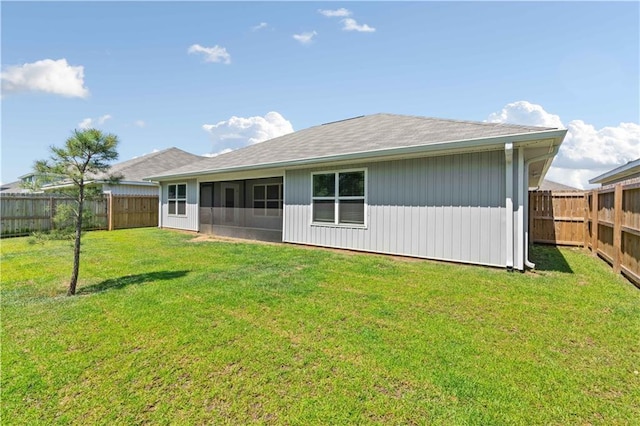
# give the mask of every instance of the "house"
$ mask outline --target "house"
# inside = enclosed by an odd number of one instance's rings
[[[138,196],[159,196],[159,184],[142,179],[148,175],[161,172],[168,169],[187,165],[201,160],[205,157],[192,154],[177,148],[173,147],[167,149],[151,153],[112,165],[107,173],[90,177],[86,184],[101,187],[104,194],[123,196],[133,195]],[[55,189],[71,186],[71,183],[59,182],[54,184],[42,186],[45,191],[55,191]],[[116,176],[120,179],[114,183],[109,176]]]
[[[589,180],[589,184],[600,184],[602,187],[612,185],[619,183],[640,183],[640,158],[639,158],[607,172]]]
[[[15,181],[0,185],[0,193],[4,194],[8,194],[25,193],[30,191],[24,188],[23,189],[23,184],[21,180],[17,180],[19,181]]]
[[[561,129],[386,114],[374,114],[320,125],[147,177],[161,184],[161,210],[159,226],[235,237],[250,238],[503,267],[520,270],[534,266],[527,260],[527,188],[539,186],[566,133]]]
[[[56,179],[50,176],[46,176],[35,172],[31,172],[18,177],[19,180],[5,184],[0,186],[0,193],[5,194],[25,194],[34,192],[37,183],[42,184],[42,182],[50,182],[56,180]]]

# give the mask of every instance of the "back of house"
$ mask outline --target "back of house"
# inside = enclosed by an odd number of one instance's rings
[[[161,210],[159,226],[227,236],[347,249],[494,266],[522,270],[531,265],[527,258],[527,190],[540,184],[566,133],[561,129],[386,114],[374,114],[316,126],[148,177],[161,184]]]

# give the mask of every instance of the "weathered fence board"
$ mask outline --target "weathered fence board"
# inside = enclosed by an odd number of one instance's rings
[[[530,191],[529,213],[531,241],[540,243],[564,245],[584,245],[585,235],[585,198],[582,192]]]
[[[60,196],[41,194],[1,194],[0,199],[0,236],[4,237],[28,235],[36,231],[47,231],[55,229],[54,218],[57,209],[62,205],[73,204],[74,200]],[[89,201],[85,204],[85,208],[93,213],[93,219],[89,229],[107,229],[107,207],[105,198]]]
[[[530,192],[529,214],[531,242],[561,245],[572,245],[585,247],[608,262],[616,272],[620,272],[640,287],[640,184],[620,184],[611,187],[585,192],[568,192],[534,191]]]
[[[113,196],[110,202],[111,211],[110,218],[110,229],[121,229],[143,227],[152,227],[158,225],[158,196]]]
[[[75,203],[71,199],[60,196],[45,194],[0,194],[0,237],[25,236],[37,231],[48,231],[56,228],[53,219],[59,205]],[[158,226],[158,196],[111,196],[86,202],[85,209],[92,212],[93,222],[88,229],[119,229]]]

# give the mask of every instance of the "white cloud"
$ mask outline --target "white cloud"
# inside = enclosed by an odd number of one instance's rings
[[[89,95],[89,91],[84,85],[84,66],[70,66],[64,58],[58,60],[46,59],[30,63],[26,63],[20,66],[9,66],[1,73],[2,87],[2,91],[6,93],[33,92],[44,92],[69,97],[77,97],[84,98]]]
[[[188,54],[198,54],[200,53],[204,55],[204,62],[212,62],[219,63],[230,64],[231,62],[230,54],[227,52],[226,48],[216,45],[212,47],[205,47],[198,44],[194,44],[188,48]]]
[[[93,119],[89,118],[85,118],[79,123],[78,124],[78,128],[83,129],[87,129],[92,127]]]
[[[268,25],[266,22],[262,22],[257,25],[252,27],[252,31],[258,31],[262,29],[264,29],[268,27]]]
[[[490,114],[487,121],[494,123],[508,123],[546,127],[565,128],[558,115],[551,114],[545,111],[542,106],[524,101],[519,101],[513,103],[507,104],[501,111]]]
[[[347,18],[342,20],[343,26],[343,30],[346,31],[369,32],[375,32],[376,30],[375,28],[371,27],[366,24],[358,24],[356,20],[351,18]]]
[[[302,44],[308,44],[312,42],[313,39],[317,34],[316,30],[311,32],[306,32],[299,34],[294,34],[292,37],[296,40],[300,42]]]
[[[144,127],[148,124],[141,120],[137,120],[133,122],[133,125],[137,127]]]
[[[346,17],[351,16],[352,12],[347,9],[343,8],[340,8],[336,10],[327,10],[319,9],[318,12],[323,15],[327,17]]]
[[[218,152],[213,153],[209,153],[201,154],[201,156],[208,157],[215,157],[233,151],[233,149],[229,148],[225,148]]]
[[[292,124],[277,112],[269,112],[265,116],[241,117],[232,116],[230,119],[213,124],[206,124],[201,127],[210,134],[214,146],[214,150],[218,150],[216,155],[246,146],[258,143],[293,132]]]
[[[91,128],[96,127],[103,124],[108,120],[112,118],[111,114],[106,114],[96,119],[88,118],[83,119],[79,124],[78,122],[78,128],[83,129],[87,129]]]
[[[592,125],[580,120],[572,120],[565,127],[559,116],[546,112],[542,106],[523,101],[519,101],[505,106],[501,111],[490,114],[488,121],[497,122],[562,128],[566,127],[567,134],[558,154],[554,160],[547,176],[548,179],[580,188],[590,187],[588,180],[594,177],[634,159],[640,158],[640,123],[621,123],[617,126],[609,126],[597,129]]]

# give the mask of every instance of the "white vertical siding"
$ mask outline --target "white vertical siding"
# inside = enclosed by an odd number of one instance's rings
[[[336,170],[335,167],[286,171],[285,212],[286,219],[283,240],[289,242],[378,252],[498,266],[504,266],[506,257],[505,236],[505,161],[503,151],[486,152],[352,165],[348,168],[368,167],[368,225],[366,229],[339,226],[311,225],[311,171]]]
[[[114,195],[121,195],[144,196],[154,196],[158,195],[159,188],[158,186],[140,185],[119,184],[115,185],[109,185],[105,184],[103,187],[103,192],[109,192]]]
[[[198,185],[195,179],[168,182],[162,182],[161,207],[161,218],[160,222],[162,227],[194,231],[198,231]],[[187,194],[186,215],[182,216],[172,215],[168,215],[168,205],[167,201],[169,184],[177,184],[180,183],[186,183]]]

